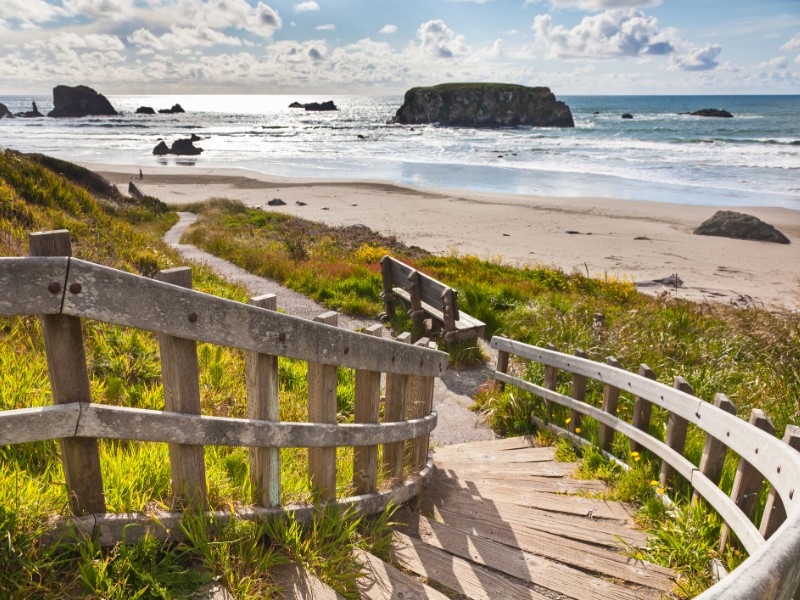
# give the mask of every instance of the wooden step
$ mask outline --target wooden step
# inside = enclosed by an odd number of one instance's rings
[[[362,550],[357,550],[356,555],[365,566],[365,575],[356,581],[362,598],[368,600],[399,600],[403,599],[412,600],[420,599],[437,600],[449,600],[447,596],[374,556]]]
[[[296,563],[282,564],[270,570],[274,582],[282,590],[277,597],[284,600],[344,600],[344,598],[312,574]]]

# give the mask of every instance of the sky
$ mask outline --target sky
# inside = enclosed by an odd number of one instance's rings
[[[496,81],[550,87],[556,95],[610,94],[800,94],[800,0],[391,0],[0,0],[0,95],[49,94],[55,85],[88,85],[105,94],[398,94],[413,86],[462,81]]]

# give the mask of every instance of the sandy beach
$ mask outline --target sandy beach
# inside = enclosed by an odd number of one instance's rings
[[[362,225],[438,254],[454,252],[515,264],[544,264],[601,277],[605,275],[635,280],[643,292],[654,294],[668,293],[699,301],[720,301],[796,310],[800,307],[800,212],[781,208],[736,208],[774,225],[793,242],[788,245],[695,235],[691,231],[720,208],[714,207],[597,198],[562,198],[454,191],[432,191],[375,182],[287,179],[240,169],[215,169],[192,167],[149,168],[142,179],[134,181],[144,192],[172,205],[218,198],[238,199],[249,206],[282,212],[331,225]],[[129,180],[138,176],[138,167],[90,164],[86,167],[101,173],[125,193]],[[650,282],[677,274],[684,284],[680,289]],[[287,204],[273,208],[266,203],[277,197]]]

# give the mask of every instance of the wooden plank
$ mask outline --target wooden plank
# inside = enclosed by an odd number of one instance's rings
[[[479,463],[437,461],[437,468],[444,470],[451,470],[457,473],[459,477],[466,478],[477,476],[487,479],[498,479],[519,480],[531,478],[539,478],[550,477],[561,478],[571,475],[575,469],[573,464],[553,461],[521,462],[511,462],[500,465],[495,465],[488,469]]]
[[[641,396],[636,396],[633,409],[632,422],[633,426],[647,433],[650,425],[652,409],[652,404],[645,398]],[[653,380],[657,379],[655,374],[650,367],[645,364],[641,364],[638,372],[639,376]],[[630,439],[630,451],[640,451],[644,448],[632,439]]]
[[[456,321],[460,321],[456,291],[450,288],[448,288],[441,293],[441,302],[444,325],[445,333],[457,331]]]
[[[543,386],[547,389],[555,391],[557,386],[558,374],[558,370],[555,366],[544,365]],[[545,408],[548,421],[552,421],[553,416],[552,411],[553,407],[551,402],[545,400]],[[547,348],[552,351],[558,351],[557,347],[553,343],[548,343]]]
[[[667,446],[682,455],[685,447],[688,428],[688,420],[671,411],[668,418],[667,430],[665,442]],[[673,478],[675,474],[675,469],[667,461],[663,461],[661,466],[659,482],[662,487],[666,487],[672,484]],[[674,388],[689,395],[694,395],[694,391],[685,379],[677,375],[674,380]]]
[[[7,316],[43,314],[59,314],[65,289],[69,257],[0,257],[0,315]]]
[[[434,491],[430,491],[423,499],[423,505],[426,509],[434,512],[440,509],[466,517],[484,521],[500,521],[521,530],[542,531],[565,538],[605,546],[611,548],[623,549],[623,543],[636,547],[644,547],[646,540],[645,535],[641,532],[618,522],[587,518],[524,507],[496,498],[479,503],[462,495],[439,495]]]
[[[572,394],[572,398],[579,402],[585,402],[585,398],[587,381],[587,377],[581,374],[573,373]],[[570,413],[568,426],[568,430],[572,433],[580,433],[582,421],[582,414],[574,409],[570,409]],[[580,349],[576,349],[575,353],[575,357],[580,358],[586,358],[586,353]]]
[[[485,329],[485,324],[479,320],[466,314],[462,311],[459,311],[460,319],[454,322],[455,329],[464,334],[468,333],[481,332]],[[423,301],[420,305],[422,310],[444,326],[446,316],[440,309],[435,306]],[[407,304],[411,305],[411,297],[409,292],[397,287],[392,290],[398,298]]]
[[[522,489],[510,482],[464,481],[462,488],[454,485],[440,486],[435,490],[430,490],[431,501],[437,501],[440,496],[445,499],[456,496],[461,496],[465,499],[469,498],[478,503],[485,503],[500,499],[520,507],[528,507],[546,511],[600,519],[613,520],[623,523],[632,523],[638,509],[623,503],[595,498]]]
[[[381,373],[356,369],[355,378],[354,423],[377,423],[379,419],[380,407]],[[354,448],[353,481],[354,490],[356,494],[374,493],[377,489],[378,455],[378,445]],[[378,337],[382,335],[383,327],[378,324],[367,329],[368,334]]]
[[[542,531],[534,531],[504,523],[501,519],[482,520],[478,521],[450,511],[439,509],[435,515],[437,520],[467,533],[488,539],[569,565],[590,572],[624,581],[639,584],[666,592],[672,591],[673,583],[672,573],[667,569],[637,561],[595,545],[568,539]]]
[[[248,415],[250,420],[280,421],[278,361],[277,356],[250,351],[245,351],[245,366]],[[273,447],[259,447],[250,449],[250,475],[256,504],[266,507],[278,506],[281,502],[281,486],[280,449]],[[249,299],[250,305],[269,310],[277,311],[277,298],[275,294],[267,294]]]
[[[166,334],[159,334],[158,338],[161,358],[166,411],[200,416],[201,412],[199,382],[199,371],[197,359],[196,342]],[[172,488],[174,496],[179,502],[195,509],[204,509],[207,505],[207,493],[203,446],[175,443],[169,443]],[[186,266],[162,271],[157,275],[159,281],[186,288],[192,288],[192,270]]]
[[[700,470],[706,477],[714,483],[718,484],[723,471],[726,455],[728,449],[724,442],[709,434],[707,434],[700,462]],[[715,397],[714,406],[734,415],[736,414],[736,409],[734,405],[724,394],[718,393]],[[692,501],[695,502],[699,499],[699,495],[694,491]]]
[[[745,460],[740,457],[730,496],[745,516],[752,520],[758,501],[758,497],[765,480],[765,476]],[[774,436],[776,432],[775,428],[771,421],[761,409],[753,408],[748,423]],[[720,535],[719,547],[721,553],[725,547],[731,540],[730,531],[727,525],[723,524]]]
[[[78,423],[81,410],[81,403],[69,403],[60,405],[23,408],[0,411],[0,446],[54,439],[72,437],[75,433]]]
[[[386,395],[384,411],[384,422],[396,422],[404,420],[407,389],[409,376],[390,373],[386,377]],[[395,479],[402,478],[404,463],[404,443],[399,442],[390,444],[384,444],[382,457],[384,470],[388,477]],[[410,340],[410,334],[406,332],[397,337],[397,341],[408,344]]]
[[[408,381],[405,416],[406,420],[421,418],[432,410],[434,378],[411,375]],[[416,439],[407,441],[405,451],[406,463],[411,471],[423,468],[427,461],[428,449],[428,435]],[[431,344],[428,338],[422,338],[415,343],[420,346],[427,346]]]
[[[312,362],[308,362],[308,404],[309,422],[316,423],[336,423],[337,410],[337,391],[338,379],[336,366]],[[308,466],[309,478],[312,489],[319,493],[322,501],[333,501],[336,497],[336,448],[314,448],[308,449]],[[334,312],[327,312],[314,318],[314,321],[328,325],[336,326],[338,322],[338,315]]]
[[[385,311],[385,318],[388,319],[393,315],[394,309],[394,296],[392,291],[393,285],[392,276],[391,259],[388,255],[383,257],[380,262],[382,278],[382,290],[381,297],[384,303]]]
[[[504,438],[492,440],[483,440],[439,447],[434,450],[438,454],[445,454],[455,452],[468,451],[486,449],[495,451],[512,450],[522,448],[534,448],[535,438],[532,436],[515,436],[517,437]]]
[[[361,598],[368,600],[414,600],[418,599],[437,600],[449,600],[447,596],[385,562],[371,554],[357,549],[354,553],[364,565],[364,573],[356,582]]]
[[[613,416],[617,416],[617,411],[620,389],[605,383],[602,407],[603,411]],[[610,452],[613,444],[615,430],[606,424],[600,423],[599,428],[599,442],[603,451]],[[620,364],[614,357],[610,357],[606,360],[608,365],[615,368],[621,368]]]
[[[274,582],[281,590],[276,597],[282,600],[344,600],[344,597],[324,583],[297,563],[290,563],[272,567],[269,572]]]
[[[40,318],[52,395],[53,405],[59,405],[77,402],[91,403],[91,393],[80,319],[60,314],[42,314]],[[88,438],[80,439],[61,438],[59,442],[63,467],[71,511],[76,515],[82,515],[105,512],[105,500],[97,439]],[[29,235],[29,253],[34,256],[53,256],[70,257],[72,252],[69,232],[65,230],[33,234]],[[68,285],[62,279],[63,287],[60,291],[68,296],[79,296],[82,292],[82,284],[79,280]]]
[[[545,596],[488,569],[463,559],[451,555],[437,548],[427,545],[396,531],[393,535],[393,558],[400,566],[421,576],[426,577],[444,586],[473,600],[494,600],[498,598],[505,598],[539,600],[547,600]]]
[[[477,536],[468,534],[449,526],[418,515],[408,515],[409,529],[412,536],[417,537],[424,543],[459,557],[504,573],[525,582],[534,584],[576,600],[635,600],[643,598],[658,598],[659,592],[655,590],[632,590],[621,585],[608,582],[557,562]]]
[[[63,313],[219,345],[343,367],[375,371],[439,376],[447,369],[448,355],[443,352],[395,342],[247,305],[71,258],[67,285],[81,278],[85,283],[82,294],[66,296],[64,302]],[[192,315],[196,317],[192,322],[187,318]]]
[[[487,483],[495,485],[507,485],[512,484],[516,485],[522,490],[531,490],[544,492],[565,494],[598,492],[605,493],[608,489],[606,484],[598,480],[585,480],[557,477],[542,477],[532,476],[521,478],[493,477],[491,473],[480,473],[465,477],[458,474],[456,470],[440,469],[436,467],[434,477],[438,480],[445,479],[452,482]]]
[[[786,520],[786,513],[785,508],[774,488],[771,488],[765,506],[759,531],[765,539],[769,539],[775,531]],[[800,451],[800,427],[790,424],[786,426],[783,440],[787,445],[795,450]]]

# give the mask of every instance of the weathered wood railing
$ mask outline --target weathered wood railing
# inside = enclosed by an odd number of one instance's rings
[[[660,482],[666,485],[676,472],[689,482],[697,496],[702,497],[725,521],[720,542],[723,548],[731,530],[749,553],[749,559],[698,597],[751,600],[760,599],[783,600],[800,599],[800,451],[800,428],[789,424],[783,441],[774,436],[775,430],[762,411],[754,408],[749,423],[737,417],[732,403],[722,394],[718,394],[713,404],[697,398],[685,380],[676,376],[674,388],[657,382],[652,371],[644,364],[636,374],[621,369],[612,358],[608,365],[588,360],[577,352],[575,356],[559,353],[551,346],[546,349],[495,336],[490,345],[499,352],[496,380],[502,385],[509,384],[543,398],[551,415],[552,404],[558,404],[571,410],[567,429],[539,420],[539,424],[580,443],[580,417],[587,416],[599,421],[599,442],[605,450],[610,450],[614,431],[629,437],[632,449],[645,448],[662,460]],[[508,373],[510,355],[544,365],[544,385],[535,384]],[[689,423],[706,432],[706,440],[700,464],[696,466],[683,456]],[[728,448],[739,455],[739,463],[730,497],[717,487]],[[652,404],[670,412],[665,443],[648,434]],[[589,378],[604,383],[603,407],[599,409],[585,402],[586,383]],[[616,416],[619,391],[635,395],[632,423],[627,423]],[[766,478],[771,486],[759,528],[752,521],[756,501]],[[572,397],[555,392],[558,370],[572,373]]]
[[[436,424],[436,412],[431,410],[433,380],[447,369],[448,356],[423,342],[416,345],[381,338],[379,325],[362,334],[336,327],[336,313],[325,313],[314,322],[275,312],[275,296],[261,296],[243,304],[192,290],[189,268],[163,270],[155,280],[72,258],[68,231],[31,234],[31,258],[0,258],[0,316],[40,315],[54,406],[0,411],[0,446],[59,438],[71,511],[76,517],[67,523],[109,544],[123,537],[132,541],[147,532],[160,538],[177,529],[181,513],[160,513],[156,519],[140,514],[106,514],[97,438],[169,443],[173,494],[185,507],[208,509],[203,445],[251,447],[251,481],[257,490],[257,506],[239,512],[243,518],[259,518],[291,511],[301,519],[311,514],[313,506],[281,506],[280,448],[304,447],[309,449],[309,480],[322,499],[350,505],[365,513],[378,512],[391,501],[402,502],[417,494],[429,478],[428,436]],[[165,398],[165,411],[92,404],[81,327],[81,317],[158,333]],[[248,420],[201,415],[196,342],[204,342],[245,350]],[[279,412],[277,356],[308,361],[309,423],[279,421]],[[336,424],[337,367],[355,369],[355,424]],[[357,496],[336,499],[336,447],[355,446],[353,486]],[[392,486],[378,491],[378,449],[381,444]],[[387,376],[387,419],[379,424],[381,373]],[[224,521],[230,515],[220,511],[216,518]]]

